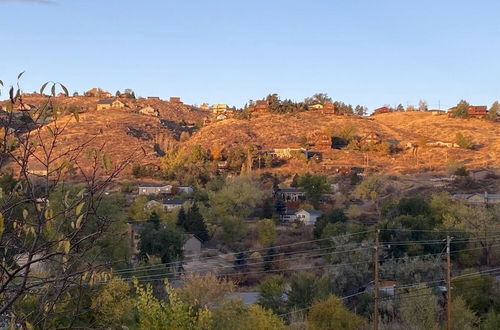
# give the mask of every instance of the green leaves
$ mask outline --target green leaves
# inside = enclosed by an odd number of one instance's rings
[[[41,87],[40,90],[40,94],[43,94],[44,91],[49,82],[45,82]]]

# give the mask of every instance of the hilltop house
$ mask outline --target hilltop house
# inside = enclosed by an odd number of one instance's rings
[[[487,106],[476,106],[470,105],[468,108],[467,114],[469,117],[480,118],[484,118],[487,114],[488,113]]]
[[[265,100],[256,100],[254,104],[249,107],[248,110],[251,112],[266,112],[268,109],[269,105],[267,101]]]
[[[317,147],[326,149],[331,148],[332,148],[332,136],[331,136],[327,134],[318,134],[316,135],[315,146]]]
[[[361,145],[370,144],[377,144],[382,142],[382,140],[379,134],[375,132],[370,132],[360,139],[360,143]]]
[[[469,205],[491,205],[500,204],[500,194],[490,194],[486,192],[482,194],[481,193],[469,194],[458,194],[452,195],[452,199],[455,200],[460,200]]]
[[[175,104],[182,105],[183,103],[180,98],[181,97],[170,97],[169,100],[169,102]]]
[[[119,100],[117,99],[102,99],[97,102],[97,106],[96,108],[97,110],[101,110],[113,108],[120,109],[125,107],[125,104]]]
[[[296,220],[296,212],[287,210],[284,213],[280,214],[280,222],[283,224],[287,224],[291,223]]]
[[[150,184],[144,183],[139,185],[138,190],[139,195],[145,195],[164,194],[171,194],[173,186],[172,185],[158,184]]]
[[[389,113],[394,112],[389,107],[385,106],[378,108],[373,111],[372,115],[375,115],[385,113]]]
[[[139,112],[141,114],[152,116],[159,116],[159,112],[154,108],[153,107],[148,105],[148,106],[145,107],[140,109]]]
[[[217,115],[224,114],[228,112],[229,112],[229,106],[226,104],[213,104],[211,108],[213,114]]]
[[[316,222],[317,218],[323,214],[323,212],[318,210],[303,210],[303,209],[295,213],[295,216],[296,220],[301,222],[305,225],[314,225]]]
[[[324,105],[320,103],[318,103],[316,104],[308,105],[308,110],[319,110],[323,109]]]

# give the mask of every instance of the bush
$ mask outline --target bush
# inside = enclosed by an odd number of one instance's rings
[[[455,138],[455,142],[459,147],[467,149],[473,149],[475,143],[474,142],[472,137],[468,135],[463,134],[459,132],[460,133],[457,133]]]

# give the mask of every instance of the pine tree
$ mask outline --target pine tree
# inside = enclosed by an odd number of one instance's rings
[[[239,271],[241,271],[245,269],[246,265],[246,260],[247,258],[245,253],[243,252],[239,252],[236,256],[236,257],[234,261],[234,268]]]
[[[264,271],[268,271],[271,270],[272,266],[272,263],[275,258],[276,250],[273,248],[275,247],[272,247],[268,249],[267,253],[263,258],[264,263],[263,265],[263,269]]]
[[[178,214],[177,219],[177,223],[176,221],[177,226],[181,227],[185,230],[187,231],[187,218],[186,213],[184,209],[184,207],[181,207]]]
[[[159,227],[160,219],[158,215],[154,210],[150,215],[148,222],[151,222],[154,226],[155,230],[159,230]]]
[[[209,237],[208,231],[203,218],[195,202],[190,209],[187,215],[186,227],[186,231],[195,235],[199,239],[203,242],[208,241]]]

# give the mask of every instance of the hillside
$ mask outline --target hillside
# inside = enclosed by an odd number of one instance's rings
[[[54,108],[79,110],[80,121],[71,120],[61,137],[55,152],[61,153],[91,139],[89,146],[96,148],[105,145],[105,151],[116,161],[126,158],[132,151],[142,150],[134,163],[160,165],[162,151],[176,146],[189,149],[196,145],[211,149],[216,146],[227,149],[236,146],[256,146],[262,150],[272,150],[276,148],[299,148],[306,140],[314,141],[314,136],[321,133],[332,134],[348,126],[355,127],[357,137],[361,137],[371,132],[377,132],[383,140],[395,142],[400,148],[400,152],[390,155],[374,151],[364,152],[352,150],[322,149],[323,161],[318,164],[311,162],[307,165],[302,164],[298,167],[290,161],[275,170],[281,171],[324,171],[323,163],[344,164],[363,167],[367,160],[370,167],[386,173],[408,173],[441,170],[453,163],[463,162],[468,168],[498,167],[500,152],[500,124],[477,119],[456,119],[441,115],[419,112],[398,112],[366,117],[326,115],[318,111],[313,111],[282,115],[266,113],[255,114],[248,120],[230,119],[210,122],[198,130],[194,125],[199,126],[206,118],[212,118],[212,113],[191,106],[154,99],[120,99],[127,106],[123,109],[95,110],[98,97],[52,97]],[[440,147],[419,147],[417,157],[408,145],[423,142],[453,142],[458,132],[472,137],[477,146],[475,150]],[[160,117],[155,117],[139,114],[138,110],[148,104],[159,111]],[[31,96],[24,99],[25,104],[41,105],[47,98]],[[180,141],[181,132],[193,134],[189,139]],[[59,120],[72,119],[69,114]],[[130,174],[131,166],[123,173]]]
[[[474,119],[467,120],[450,118],[444,115],[435,115],[419,112],[383,114],[364,118],[349,116],[324,115],[319,112],[312,111],[291,115],[260,114],[249,120],[238,120],[232,119],[218,122],[203,128],[186,143],[186,147],[200,144],[208,148],[215,145],[228,146],[252,144],[260,146],[265,150],[288,147],[297,148],[304,136],[309,140],[317,133],[337,131],[348,125],[355,126],[359,137],[372,132],[378,132],[384,140],[396,140],[403,149],[409,143],[416,143],[424,139],[429,142],[453,142],[457,132],[471,136],[478,146],[479,150],[468,150],[457,148],[425,147],[418,150],[418,163],[409,149],[390,156],[374,152],[367,152],[370,165],[385,171],[397,171],[431,169],[442,169],[453,161],[461,161],[472,167],[498,166],[500,153],[500,124]],[[323,152],[323,158],[337,162],[358,165],[363,165],[363,152],[343,150],[329,150]]]

